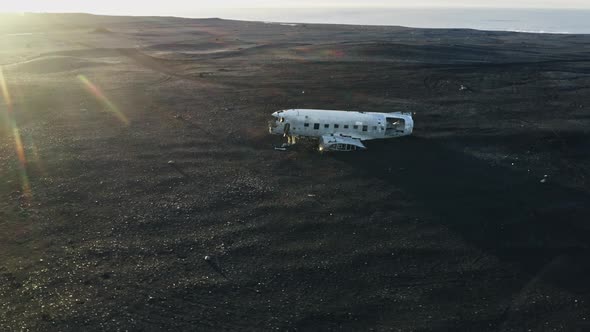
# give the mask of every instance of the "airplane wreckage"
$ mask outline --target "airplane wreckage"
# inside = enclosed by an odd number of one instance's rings
[[[289,109],[275,112],[271,115],[275,118],[269,122],[269,133],[287,137],[288,142],[276,150],[283,150],[297,142],[301,138],[319,139],[319,151],[350,151],[367,149],[362,141],[400,137],[412,134],[413,128],[413,119],[411,114],[399,112],[389,113],[341,111],[335,110],[301,109]]]

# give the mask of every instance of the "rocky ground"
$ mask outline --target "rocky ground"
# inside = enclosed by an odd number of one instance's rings
[[[589,247],[590,176],[590,36],[328,25],[288,25],[218,20],[45,14],[1,17],[0,29],[0,330],[15,331],[271,329],[288,330],[415,330],[541,331],[590,329]],[[310,143],[283,153],[272,149],[282,138],[268,136],[266,122],[271,112],[288,108],[319,108],[387,112],[415,112],[415,133],[412,137],[368,143],[369,151],[319,155]]]

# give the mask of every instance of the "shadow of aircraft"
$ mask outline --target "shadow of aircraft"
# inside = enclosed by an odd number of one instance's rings
[[[590,227],[587,223],[590,218],[590,198],[588,193],[564,187],[555,182],[540,183],[538,176],[488,163],[447,147],[443,140],[409,137],[393,141],[375,141],[368,144],[369,150],[361,153],[334,154],[334,158],[353,166],[358,177],[378,178],[406,192],[428,213],[457,233],[467,242],[505,261],[518,264],[527,272],[534,276],[540,273],[552,283],[574,291],[588,293],[590,286],[586,281],[590,271],[590,254],[588,243]],[[382,209],[388,209],[386,202]]]

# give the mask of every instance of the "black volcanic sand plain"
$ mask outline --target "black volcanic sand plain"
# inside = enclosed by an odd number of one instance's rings
[[[564,35],[332,25],[258,23],[210,19],[29,14],[0,16],[0,60],[3,82],[0,91],[0,330],[60,331],[175,330],[265,330],[538,331],[590,330],[590,35]],[[367,143],[368,151],[320,155],[310,142],[283,153],[272,149],[284,139],[268,135],[267,122],[272,111],[290,108],[313,108],[415,113],[414,136]]]

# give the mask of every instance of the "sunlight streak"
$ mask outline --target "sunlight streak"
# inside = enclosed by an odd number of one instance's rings
[[[26,198],[31,198],[32,194],[31,190],[30,183],[26,169],[27,163],[24,147],[22,143],[22,139],[18,128],[14,122],[13,129],[13,134],[15,142],[15,147],[19,162],[20,169],[19,170],[19,174],[21,181],[22,189],[23,193]]]
[[[99,87],[92,83],[86,76],[82,75],[77,75],[78,78],[82,83],[88,92],[91,94],[105,106],[106,106],[107,110],[111,113],[119,120],[125,125],[129,125],[130,122],[126,115],[119,110],[118,107],[109,100]]]
[[[4,99],[5,103],[9,109],[9,113],[11,110],[12,101],[9,93],[7,84],[5,80],[2,67],[0,65],[0,88],[2,92],[2,95]]]
[[[12,133],[15,143],[15,151],[17,155],[19,163],[19,170],[20,182],[22,187],[22,191],[25,198],[30,199],[32,196],[31,187],[26,168],[27,164],[26,156],[23,143],[22,142],[22,138],[14,116],[13,104],[3,72],[2,67],[0,67],[0,87],[3,99],[7,109],[6,119]]]

